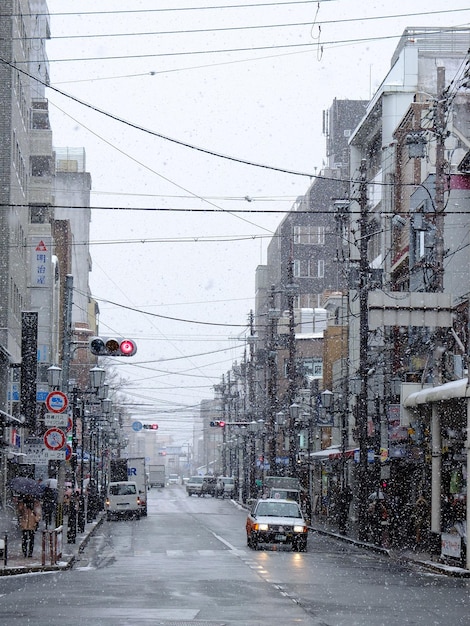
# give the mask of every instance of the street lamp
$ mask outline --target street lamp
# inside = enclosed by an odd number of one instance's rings
[[[100,389],[104,383],[106,373],[105,369],[95,366],[89,370],[89,379],[91,389],[82,391],[76,388],[73,389],[73,408],[74,412],[73,427],[73,433],[72,438],[76,440],[76,417],[80,416],[81,422],[81,454],[80,477],[80,489],[78,513],[77,519],[79,532],[84,532],[85,528],[85,498],[84,489],[85,437],[85,430],[86,422],[83,401],[80,408],[78,405],[79,400],[78,395],[99,395]],[[73,529],[71,535],[71,539],[75,540]],[[78,457],[75,454],[75,465]]]
[[[326,409],[327,409],[331,408],[333,399],[333,392],[332,392],[327,389],[320,393],[321,397],[322,406]]]
[[[62,369],[55,365],[51,365],[47,370],[48,386],[53,389],[58,389],[61,385],[61,377]]]
[[[106,373],[104,369],[97,366],[92,367],[89,372],[90,378],[90,386],[95,390],[91,393],[97,393],[96,390],[103,386]]]

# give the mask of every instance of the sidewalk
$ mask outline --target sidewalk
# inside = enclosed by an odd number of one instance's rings
[[[365,549],[376,552],[400,562],[413,563],[424,568],[447,576],[463,578],[470,578],[470,570],[442,562],[438,556],[434,556],[427,552],[420,552],[410,549],[388,548],[359,540],[354,525],[350,525],[346,534],[340,533],[337,527],[332,524],[317,518],[312,520],[310,528],[314,531],[334,538],[341,541],[347,542]]]
[[[23,558],[21,546],[21,532],[17,525],[0,517],[0,540],[4,538],[5,532],[8,532],[8,546],[7,565],[5,566],[2,551],[0,558],[0,576],[15,575],[36,572],[59,571],[71,568],[80,552],[84,549],[89,539],[104,520],[103,513],[99,513],[95,521],[86,523],[84,532],[76,536],[75,543],[67,543],[67,519],[64,517],[64,525],[62,551],[62,555],[56,564],[51,565],[50,557],[46,558],[45,565],[42,565],[42,533],[44,526],[42,522],[35,536],[34,554],[32,558]]]

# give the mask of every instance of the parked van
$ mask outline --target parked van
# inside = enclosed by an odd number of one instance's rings
[[[126,481],[121,481],[117,482],[109,482],[106,501],[106,513],[108,521],[115,517],[125,516],[139,519],[141,514],[140,499],[136,482]]]

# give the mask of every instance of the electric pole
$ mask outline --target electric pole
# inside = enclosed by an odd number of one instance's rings
[[[358,511],[359,525],[359,537],[362,541],[367,539],[367,510],[368,488],[368,454],[367,435],[368,413],[368,336],[369,332],[368,311],[369,273],[368,248],[369,235],[367,197],[367,174],[366,161],[362,159],[360,169],[360,178],[359,201],[360,210],[359,231],[360,238],[359,245],[360,258],[359,265],[359,303],[360,311],[359,344],[359,366],[360,390],[357,409],[357,423],[359,446],[359,507]]]

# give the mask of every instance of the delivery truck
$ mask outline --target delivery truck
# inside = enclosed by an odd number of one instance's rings
[[[149,487],[165,487],[165,464],[150,464],[149,467]]]
[[[110,463],[110,482],[132,481],[137,484],[138,494],[140,505],[141,516],[147,516],[147,502],[148,480],[146,464],[144,457],[134,457],[130,458],[111,459]]]

